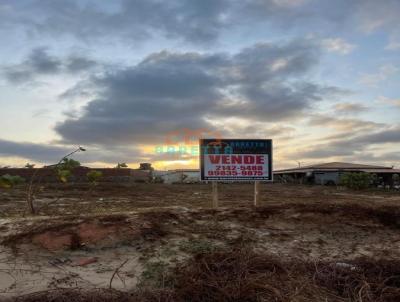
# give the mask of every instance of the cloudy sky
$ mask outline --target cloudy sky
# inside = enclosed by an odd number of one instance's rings
[[[272,138],[274,142],[275,168],[279,168],[332,161],[349,161],[400,166],[400,0],[392,0],[143,0],[96,1],[91,0],[0,0],[0,166],[22,166],[27,162],[42,164],[53,163],[80,144],[88,150],[74,157],[89,166],[113,166],[118,162],[126,162],[134,168],[139,162],[151,161],[159,168],[197,167],[196,136],[208,137],[218,135],[229,138]],[[182,152],[170,153],[171,145]]]

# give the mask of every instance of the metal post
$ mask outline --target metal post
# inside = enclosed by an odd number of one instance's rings
[[[255,181],[254,184],[254,206],[256,206],[256,208],[259,204],[259,186],[260,182],[259,181]]]
[[[218,185],[217,181],[212,181],[212,206],[213,208],[217,208],[218,206]]]

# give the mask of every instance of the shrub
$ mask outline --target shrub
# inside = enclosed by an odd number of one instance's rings
[[[345,173],[341,176],[340,181],[341,185],[351,189],[357,189],[355,190],[365,189],[371,186],[374,177],[371,174],[362,172],[356,173],[351,172],[353,173]]]
[[[64,158],[56,167],[57,171],[57,175],[60,181],[66,183],[72,175],[72,171],[73,169],[78,167],[81,165],[80,162],[72,159]]]
[[[64,158],[57,166],[58,169],[61,170],[70,170],[78,167],[81,166],[80,162],[73,159]]]
[[[157,260],[159,261],[145,263],[144,268],[144,269],[141,276],[139,285],[143,287],[148,286],[160,287],[164,287],[169,268],[168,263],[164,261],[161,260]]]
[[[90,183],[95,184],[100,180],[103,175],[104,174],[100,171],[92,170],[86,174],[87,178]]]
[[[6,188],[10,188],[18,184],[25,182],[25,179],[19,176],[18,175],[14,176],[7,174],[6,175],[0,176],[0,187]]]
[[[72,173],[70,170],[64,169],[62,170],[57,170],[57,175],[60,181],[64,183],[68,182],[69,178],[71,177]]]

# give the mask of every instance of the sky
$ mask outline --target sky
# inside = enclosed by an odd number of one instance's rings
[[[83,146],[88,151],[75,154],[74,158],[89,167],[111,167],[122,161],[134,168],[141,162],[151,162],[157,169],[198,168],[198,137],[245,138],[273,138],[274,152],[274,169],[334,161],[365,163],[400,167],[400,0],[394,0],[153,0],[117,0],[111,1],[77,0],[0,0],[0,140],[0,166],[22,167],[28,162],[38,166],[54,163],[78,146]]]

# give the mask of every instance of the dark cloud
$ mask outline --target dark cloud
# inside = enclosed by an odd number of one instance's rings
[[[71,73],[76,73],[89,70],[98,65],[98,64],[95,60],[89,59],[89,58],[77,55],[71,55],[66,59],[65,66],[64,66],[67,71]]]
[[[302,76],[308,73],[318,62],[319,50],[311,41],[298,40],[284,45],[278,45],[267,43],[261,43],[243,50],[232,58],[229,68],[231,72],[226,79],[228,86],[238,84],[237,90],[233,87],[232,91],[243,102],[223,105],[215,114],[220,115],[229,115],[243,117],[271,118],[275,120],[285,118],[310,106],[311,102],[321,100],[321,87],[310,83],[301,81]],[[296,79],[295,83],[290,83],[290,79]]]
[[[25,63],[28,67],[30,67],[33,72],[38,73],[54,73],[58,72],[61,64],[60,61],[48,54],[47,50],[44,48],[37,48],[33,50],[32,51]]]
[[[43,36],[45,34],[55,37],[64,36],[71,36],[85,41],[118,39],[124,42],[134,42],[159,36],[169,39],[178,39],[194,43],[207,43],[215,41],[223,32],[235,30],[239,27],[268,26],[268,27],[309,31],[310,25],[315,32],[323,28],[336,29],[340,26],[348,28],[350,16],[356,16],[359,25],[363,26],[370,21],[377,23],[384,16],[390,16],[391,24],[395,24],[395,13],[382,9],[380,3],[372,0],[334,1],[325,0],[320,1],[234,0],[209,0],[195,1],[173,0],[168,1],[148,0],[123,0],[110,2],[102,1],[80,1],[27,0],[23,1],[7,1],[4,9],[0,11],[0,23],[6,28],[22,27],[27,33]],[[393,9],[398,8],[395,4],[396,0],[389,1]]]
[[[357,155],[358,158],[359,156],[359,160],[363,160],[371,162],[384,162],[389,166],[394,165],[396,168],[400,168],[400,154],[397,152],[388,152],[378,155],[372,153],[366,152],[367,153],[362,153]]]
[[[344,134],[342,138],[334,139],[327,143],[321,144],[317,144],[302,152],[297,153],[296,155],[302,158],[322,158],[337,156],[355,156],[359,153],[366,152],[370,148],[377,145],[386,144],[400,144],[400,126],[396,126],[389,128],[383,129],[369,133],[364,133],[347,136]]]
[[[177,53],[163,52],[152,54],[136,65],[109,72],[93,80],[99,91],[97,97],[89,102],[78,117],[69,119],[57,125],[56,130],[66,142],[106,144],[159,143],[164,138],[166,133],[185,128],[197,129],[201,128],[212,129],[212,120],[219,121],[229,117],[236,117],[253,121],[266,120],[271,122],[289,118],[299,118],[304,110],[312,107],[313,103],[332,93],[336,89],[322,87],[302,79],[313,67],[318,59],[318,49],[304,41],[295,41],[286,45],[258,44],[235,55],[222,54]]]
[[[380,128],[384,128],[385,124],[376,122],[363,120],[355,118],[349,118],[351,117],[344,118],[322,114],[310,114],[308,121],[308,126],[318,127],[331,128],[337,130],[338,132],[335,136],[340,137],[344,135],[349,136],[349,135],[362,133],[366,131],[376,131],[380,129]]]
[[[20,64],[12,66],[7,66],[4,73],[7,79],[11,82],[23,82],[29,80],[36,75],[47,74],[54,74],[59,72],[61,66],[61,62],[56,58],[48,54],[47,48],[40,47],[32,50],[26,59]]]
[[[15,156],[25,158],[36,161],[44,162],[49,163],[57,161],[61,158],[66,154],[70,152],[70,149],[60,146],[56,146],[44,144],[38,144],[26,142],[16,142],[0,139],[0,156]]]
[[[354,142],[361,144],[372,144],[393,143],[400,143],[400,128],[399,126],[389,129],[369,134],[364,135],[354,139]]]
[[[228,137],[254,138],[255,137],[268,137],[279,138],[286,137],[292,135],[296,130],[295,128],[283,125],[271,123],[256,122],[252,122],[251,124],[246,126],[240,125],[234,122],[229,123],[225,122],[224,125],[218,125],[218,128],[224,131]]]
[[[9,82],[16,83],[22,83],[35,80],[37,77],[45,75],[56,75],[62,73],[78,74],[79,73],[90,70],[96,66],[99,66],[97,62],[84,56],[76,55],[71,55],[65,58],[53,56],[50,54],[48,49],[44,47],[34,48],[28,55],[27,58],[20,63],[15,65],[9,65],[4,67],[3,70],[4,75]]]
[[[49,143],[42,143],[44,144],[25,142],[17,142],[0,139],[0,156],[10,156],[24,158],[27,160],[40,162],[46,164],[52,164],[56,163],[64,156],[74,150],[77,146],[69,146],[53,145]],[[138,162],[150,159],[152,155],[142,153],[140,150],[134,147],[125,147],[111,146],[106,149],[93,146],[87,147],[86,148],[86,152],[79,152],[72,156],[74,158],[84,164],[88,164],[98,162],[116,163],[119,162]]]
[[[272,81],[258,85],[244,83],[239,91],[240,95],[244,102],[223,106],[211,114],[221,117],[231,116],[249,118],[254,118],[258,120],[265,118],[270,121],[277,121],[292,118],[300,118],[305,109],[310,109],[314,102],[321,101],[324,95],[320,86],[310,83],[306,83],[300,82],[295,85],[286,84],[285,82]]]
[[[10,7],[7,14],[0,14],[3,18],[1,22],[6,26],[19,25],[32,34],[49,34],[53,36],[68,35],[85,40],[118,38],[137,42],[139,40],[148,38],[155,35],[160,34],[168,38],[179,38],[196,42],[201,42],[214,40],[225,23],[224,12],[229,12],[234,2],[226,0],[178,1],[174,0],[168,1],[146,0],[122,0],[111,3],[107,2],[89,1],[85,3],[78,1],[31,0],[17,3],[13,1],[8,3]]]

